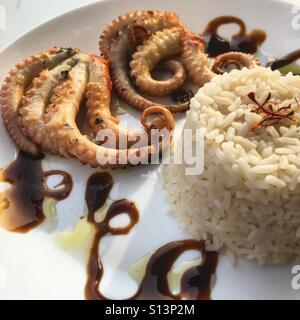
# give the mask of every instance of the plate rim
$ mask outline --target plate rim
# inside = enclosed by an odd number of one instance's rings
[[[55,20],[58,20],[62,18],[67,15],[82,11],[80,10],[88,9],[91,7],[95,6],[95,7],[113,3],[123,2],[128,0],[96,0],[94,3],[86,4],[59,14],[51,18],[47,19],[43,22],[39,23],[23,33],[22,33],[14,38],[9,42],[2,48],[0,50],[0,56],[13,47],[15,43],[19,41],[23,38],[29,35],[29,34],[42,27],[44,27],[48,24],[55,22]],[[282,5],[288,6],[292,7],[297,5],[292,1],[294,0],[263,0],[264,2],[268,2],[271,4],[278,3]],[[241,0],[237,0],[235,1],[239,1]],[[184,0],[179,0],[182,1]]]

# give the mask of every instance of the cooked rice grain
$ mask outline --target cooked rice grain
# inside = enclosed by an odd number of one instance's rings
[[[205,151],[205,170],[200,176],[186,176],[185,165],[165,165],[162,171],[166,193],[173,204],[173,210],[183,225],[190,230],[194,238],[206,240],[209,250],[218,250],[224,248],[227,256],[232,260],[235,255],[243,255],[250,259],[257,259],[260,264],[281,264],[291,262],[300,257],[300,127],[294,124],[286,123],[266,128],[251,130],[251,126],[261,119],[261,116],[250,112],[254,103],[246,96],[251,92],[255,92],[258,101],[263,101],[270,91],[274,102],[296,105],[295,98],[300,99],[300,77],[290,74],[283,76],[277,71],[261,67],[253,69],[236,70],[217,77],[200,89],[191,102],[191,109],[188,113],[185,128],[197,129],[201,127],[206,128]]]

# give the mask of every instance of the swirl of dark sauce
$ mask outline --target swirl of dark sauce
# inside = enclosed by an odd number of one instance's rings
[[[256,29],[247,34],[246,26],[243,20],[239,18],[232,16],[221,16],[215,18],[208,23],[202,35],[204,38],[206,43],[206,47],[205,49],[207,54],[212,57],[215,57],[221,54],[232,51],[244,52],[245,53],[254,54],[266,39],[267,35],[263,30]],[[227,24],[231,24],[233,23],[239,26],[239,32],[233,35],[230,41],[223,38],[218,34],[218,30],[222,25]]]
[[[268,63],[267,66],[268,68],[269,66],[272,70],[276,70],[289,65],[294,62],[296,62],[299,58],[300,60],[300,49],[294,51],[279,59],[277,59]]]
[[[42,207],[43,201],[45,197],[51,197],[57,200],[62,200],[68,197],[72,189],[73,184],[71,176],[66,172],[58,170],[54,170],[43,172],[41,162],[44,157],[43,155],[37,156],[33,156],[22,151],[20,151],[16,159],[7,167],[0,172],[0,181],[8,183],[12,185],[3,193],[8,198],[9,206],[0,216],[0,225],[9,231],[21,233],[26,233],[43,222],[45,218]],[[59,175],[63,177],[62,181],[56,187],[64,186],[61,188],[49,189],[46,183],[46,179],[53,175]]]
[[[210,299],[210,287],[211,277],[215,272],[218,260],[218,254],[214,252],[206,252],[203,241],[189,240],[172,242],[162,247],[152,255],[146,269],[146,272],[136,294],[128,300],[145,299],[161,299],[165,300],[172,299]],[[102,207],[108,197],[113,185],[113,180],[110,174],[106,172],[94,173],[88,180],[85,197],[88,209],[88,220],[95,228],[95,235],[92,244],[87,268],[88,274],[85,290],[86,299],[95,300],[108,300],[105,296],[101,294],[99,289],[104,270],[98,250],[101,239],[108,234],[112,235],[127,234],[137,224],[139,217],[138,211],[133,202],[126,200],[120,200],[112,203],[103,222],[97,223],[94,219],[94,215],[95,211]],[[186,271],[182,277],[181,286],[181,291],[177,296],[171,293],[168,285],[167,274],[171,270],[174,263],[181,254],[189,250],[197,250],[202,253],[203,260],[201,265],[193,267]],[[110,226],[110,220],[118,215],[125,213],[129,215],[130,222],[125,228],[115,228]]]
[[[88,222],[94,226],[95,230],[95,234],[93,240],[87,267],[88,277],[85,289],[85,295],[87,299],[94,300],[106,300],[106,298],[100,293],[99,288],[102,277],[104,272],[101,260],[98,252],[100,240],[107,234],[117,235],[130,233],[129,232],[138,221],[139,217],[139,214],[134,204],[126,200],[121,200],[113,202],[109,208],[105,218],[103,222],[97,223],[94,218],[95,212],[102,207],[105,203],[113,186],[113,178],[108,172],[101,172],[100,173],[96,173],[90,176],[87,183],[85,198],[88,209]],[[122,213],[127,213],[130,219],[130,223],[125,228],[114,228],[110,226],[110,220],[114,217]]]
[[[211,277],[215,273],[218,261],[218,254],[215,252],[206,252],[203,241],[189,240],[182,240],[169,243],[157,250],[152,256],[147,266],[146,273],[135,296],[131,299],[154,300],[152,299],[169,300],[209,300],[211,297]],[[195,250],[201,253],[203,260],[201,264],[187,270],[183,275],[181,281],[181,290],[179,294],[175,295],[170,291],[168,283],[167,276],[174,264],[181,254],[190,250]]]

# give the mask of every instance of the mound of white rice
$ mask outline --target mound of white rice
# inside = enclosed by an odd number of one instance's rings
[[[275,126],[252,130],[251,127],[262,119],[261,115],[251,112],[255,106],[248,96],[249,92],[254,92],[258,101],[262,103],[270,92],[275,106],[281,105],[286,106],[290,104],[295,112],[295,118],[300,121],[300,115],[296,98],[300,103],[300,77],[289,74],[283,77],[280,72],[261,67],[253,69],[236,70],[217,77],[203,87],[192,100],[185,127],[193,129],[205,128],[205,166],[203,174],[195,176],[186,176],[185,165],[165,165],[162,171],[166,193],[174,206],[173,210],[184,226],[188,228],[196,239],[205,239],[209,250],[218,250],[223,248],[231,259],[236,255],[243,255],[250,259],[257,259],[260,264],[279,264],[291,262],[300,257],[300,126],[290,121],[280,122]]]

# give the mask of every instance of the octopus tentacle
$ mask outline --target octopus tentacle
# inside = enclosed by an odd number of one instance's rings
[[[145,10],[141,11],[130,12],[118,17],[109,23],[100,36],[99,42],[99,46],[100,50],[104,55],[107,59],[109,57],[109,53],[111,49],[112,42],[116,39],[120,32],[123,28],[128,26],[131,24],[136,23],[136,21],[140,21],[144,19],[154,18],[155,20],[160,19],[161,29],[162,29],[165,23],[164,20],[171,26],[177,26],[181,25],[180,19],[175,13],[171,12],[164,12],[158,11]]]
[[[176,73],[170,79],[163,81],[159,81],[152,78],[151,72],[160,60],[170,56],[180,54],[182,51],[182,44],[181,37],[182,29],[177,27],[172,28],[159,31],[154,34],[140,46],[138,47],[136,52],[132,55],[132,60],[130,64],[131,70],[131,75],[135,80],[136,85],[144,92],[152,96],[164,96],[169,94],[182,86],[186,79],[186,74],[183,68]]]
[[[116,137],[118,146],[120,141],[126,141],[128,146],[130,146],[139,140],[141,134],[140,130],[136,131],[124,129],[119,126],[119,120],[111,114],[110,106],[111,102],[111,91],[112,87],[110,77],[108,64],[106,60],[97,56],[91,56],[92,61],[89,64],[89,72],[90,76],[86,91],[86,100],[88,124],[94,136],[96,137],[100,130],[106,129],[110,129],[112,133]]]
[[[114,22],[108,26],[100,37],[99,46],[101,51],[108,59],[111,66],[111,75],[113,84],[118,95],[127,103],[137,109],[142,111],[151,106],[157,104],[141,96],[131,82],[128,73],[128,63],[127,63],[129,54],[128,29],[132,24],[143,26],[152,33],[161,30],[174,27],[181,27],[182,25],[178,18],[175,14],[168,12],[154,12],[142,11],[144,12],[134,13],[120,17]],[[162,107],[166,107],[172,112],[181,112],[186,110],[190,107],[187,101],[186,103],[175,105],[159,105]],[[121,30],[121,32],[117,31],[115,26],[118,26],[117,30]]]
[[[229,52],[220,55],[216,57],[214,63],[211,70],[217,74],[223,74],[224,72],[224,68],[228,67],[230,65],[234,65],[239,69],[242,67],[253,68],[259,65],[260,65],[260,63],[258,59],[253,55],[239,52]]]
[[[165,108],[161,108],[160,106],[154,106],[147,108],[143,113],[141,119],[141,121],[144,127],[149,130],[153,129],[153,125],[156,128],[160,129],[165,128],[170,131],[173,131],[175,128],[175,122],[174,118],[170,112]],[[147,123],[147,118],[152,114],[159,114],[163,115],[163,118],[155,118],[164,121],[163,126],[161,122],[156,124],[154,119],[151,123]]]
[[[204,42],[203,38],[195,34],[190,32],[186,32],[182,37],[183,45],[183,49],[182,60],[193,82],[200,87],[211,80],[215,75],[211,70],[208,62],[208,58],[204,51]]]
[[[141,96],[131,82],[127,72],[128,67],[126,59],[127,55],[127,47],[128,45],[126,35],[120,37],[117,43],[113,43],[112,49],[110,61],[111,61],[111,77],[117,93],[124,101],[138,110],[142,111],[151,106],[155,105],[156,103]],[[171,105],[166,105],[160,104],[161,107],[165,107],[173,113],[178,112],[182,112],[186,111],[189,107],[189,101],[184,103]]]
[[[179,78],[177,79],[182,79],[187,77],[186,71],[183,65],[180,61],[180,57],[176,58],[178,59],[171,59],[165,60],[160,63],[159,63],[158,67],[160,70],[164,70],[172,72],[175,75],[173,76]],[[185,81],[184,79],[183,83]]]
[[[56,150],[50,142],[48,136],[45,132],[44,114],[46,106],[49,101],[54,88],[62,81],[65,79],[69,71],[76,63],[76,54],[75,56],[66,60],[55,67],[51,70],[43,70],[40,75],[33,80],[32,87],[28,90],[23,98],[19,111],[21,128],[24,134],[32,139],[34,143],[40,146],[45,150],[49,152],[56,153]]]
[[[44,117],[46,130],[48,135],[52,142],[52,143],[61,155],[67,157],[74,154],[69,148],[71,137],[73,137],[73,132],[78,131],[78,135],[81,135],[75,122],[76,116],[78,113],[81,102],[84,97],[86,84],[88,80],[88,63],[83,56],[79,62],[76,65],[69,73],[68,78],[65,82],[55,88],[50,99],[50,103],[46,108],[45,116]]]
[[[8,132],[14,141],[22,150],[35,154],[39,153],[39,149],[30,138],[26,137],[23,133],[18,122],[18,113],[22,97],[27,87],[31,82],[45,67],[50,69],[62,61],[75,54],[77,50],[60,48],[53,48],[48,51],[30,57],[22,61],[13,68],[8,74],[2,86],[0,94],[0,101],[2,108],[2,116]]]
[[[89,80],[87,84],[86,97],[87,114],[88,124],[91,131],[96,136],[99,130],[106,128],[105,124],[106,121],[115,123],[118,126],[118,122],[116,118],[111,116],[110,108],[111,100],[111,94],[112,86],[109,72],[109,68],[108,64],[106,60],[100,57],[93,56],[91,57],[92,61],[89,65]]]
[[[83,164],[89,164],[93,167],[110,167],[114,168],[119,167],[125,167],[129,165],[141,163],[141,161],[147,160],[150,155],[158,151],[155,145],[148,146],[123,150],[112,149],[99,146],[81,134],[75,123],[75,118],[78,111],[78,107],[85,94],[85,86],[88,80],[88,64],[85,60],[81,61],[70,71],[68,80],[60,86],[55,89],[55,94],[51,99],[52,105],[48,106],[45,117],[47,130],[52,140],[57,146],[59,151],[64,155],[67,151],[78,158]],[[141,157],[137,163],[131,163],[127,160],[137,156]],[[107,162],[102,162],[103,157]],[[113,158],[113,163],[110,162]]]
[[[182,60],[185,66],[189,72],[189,74],[195,84],[201,87],[202,86],[209,81],[218,74],[223,73],[222,67],[225,67],[231,64],[235,65],[239,68],[242,66],[249,68],[259,65],[259,61],[254,55],[237,52],[231,52],[222,54],[216,57],[212,68],[210,68],[208,60],[208,56],[204,52],[204,42],[203,38],[191,32],[188,32],[183,35],[183,42],[184,50],[183,48]],[[244,32],[242,26],[240,32]]]

